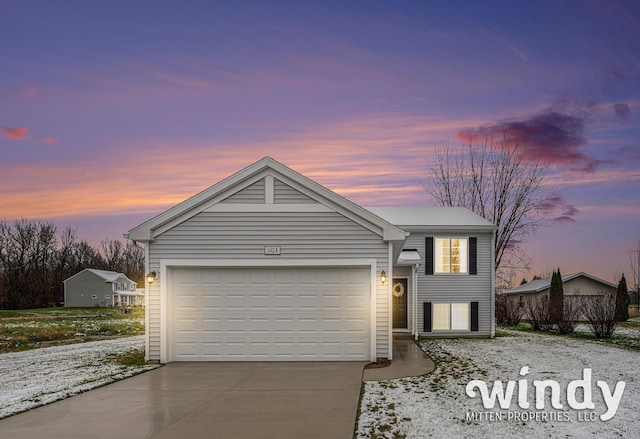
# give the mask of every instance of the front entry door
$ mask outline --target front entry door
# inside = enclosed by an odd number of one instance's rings
[[[408,329],[407,320],[407,305],[408,301],[407,298],[408,294],[407,281],[406,277],[401,279],[393,279],[392,288],[393,304],[392,302],[393,310],[393,329]]]

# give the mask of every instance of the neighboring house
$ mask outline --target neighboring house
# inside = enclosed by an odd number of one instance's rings
[[[140,291],[136,289],[136,282],[129,279],[122,273],[110,271],[94,269],[85,269],[80,272],[70,277],[64,281],[65,307],[119,306],[124,305],[132,306],[137,305],[143,305],[144,290]]]
[[[602,296],[607,293],[611,293],[615,294],[618,286],[583,272],[562,276],[563,286],[563,294],[566,300],[571,300],[571,297],[586,296]],[[507,300],[516,301],[520,307],[526,308],[526,301],[535,298],[544,296],[548,297],[551,283],[551,277],[544,279],[537,279],[507,291],[503,293]]]
[[[494,225],[464,208],[377,208],[365,209],[268,157],[253,164],[128,232],[127,238],[145,244],[147,271],[156,273],[156,280],[148,287],[146,357],[149,361],[281,361],[356,360],[374,361],[378,358],[391,358],[394,332],[406,332],[419,336],[494,336]]]
[[[638,306],[640,303],[640,295],[638,292],[634,291],[630,291],[628,292],[630,300],[630,305]]]

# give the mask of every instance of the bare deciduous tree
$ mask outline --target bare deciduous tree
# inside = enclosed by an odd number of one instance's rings
[[[553,326],[549,313],[549,305],[548,307],[549,299],[547,295],[534,295],[527,298],[525,302],[525,314],[532,326],[534,330],[549,331]]]
[[[517,326],[522,320],[524,313],[524,309],[520,307],[519,303],[515,298],[497,294],[495,301],[495,315],[498,323],[510,326]]]
[[[56,227],[51,223],[44,221],[31,221],[23,219],[10,223],[0,220],[0,308],[7,309],[33,308],[58,305],[63,299],[63,281],[86,268],[108,269],[124,273],[131,279],[139,283],[144,282],[144,250],[132,243],[125,245],[119,241],[102,241],[102,249],[106,255],[103,259],[100,252],[85,241],[77,242],[75,230],[66,228],[58,237]]]
[[[565,296],[563,300],[562,318],[560,320],[557,324],[559,334],[569,334],[574,332],[582,315],[582,302],[579,296]]]
[[[616,295],[609,292],[602,292],[601,294],[590,296],[582,296],[583,304],[582,309],[585,317],[589,323],[591,330],[595,337],[600,338],[610,338],[617,327],[616,308]]]
[[[424,184],[428,193],[439,205],[465,207],[497,225],[495,252],[495,263],[499,283],[501,278],[514,278],[514,272],[528,267],[529,262],[520,247],[521,243],[545,222],[544,205],[551,195],[551,191],[546,187],[548,168],[539,161],[526,156],[522,145],[515,139],[504,133],[498,140],[490,132],[480,144],[474,144],[471,140],[463,153],[458,153],[445,146],[437,149],[433,160],[429,166],[429,176]]]
[[[123,264],[124,258],[124,250],[122,242],[117,240],[103,240],[101,243],[102,256],[104,259],[106,269],[112,271],[118,271]]]

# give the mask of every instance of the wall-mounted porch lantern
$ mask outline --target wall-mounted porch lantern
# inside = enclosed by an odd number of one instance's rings
[[[381,283],[383,286],[386,282],[387,278],[387,274],[385,270],[382,270],[380,276]]]
[[[149,284],[151,285],[155,281],[157,274],[155,271],[151,271],[146,275],[146,279]]]

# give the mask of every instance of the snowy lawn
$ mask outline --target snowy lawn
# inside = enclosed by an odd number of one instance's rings
[[[0,419],[24,411],[62,399],[158,367],[158,365],[148,365],[136,366],[119,364],[115,356],[124,355],[144,349],[144,336],[122,338],[43,348],[20,352],[0,354]]]
[[[437,363],[436,370],[431,374],[421,377],[366,383],[362,401],[357,433],[357,438],[458,438],[463,437],[486,438],[500,437],[571,438],[617,438],[638,437],[640,429],[640,352],[628,350],[596,342],[563,337],[502,330],[503,335],[494,339],[445,339],[420,341],[422,346]],[[514,392],[502,409],[498,400],[493,408],[485,408],[479,389],[475,388],[475,397],[468,396],[466,389],[468,383],[473,380],[484,381],[489,392],[493,389],[495,381],[501,381],[505,391],[509,381],[514,381]],[[569,382],[583,379],[583,371],[586,367],[592,370],[591,382],[593,409],[577,409],[570,406],[567,399]],[[559,383],[561,408],[553,408],[548,388],[544,408],[536,409],[536,392],[534,381],[553,380]],[[609,410],[597,381],[605,381],[612,395],[619,381],[626,383],[616,414],[606,422],[599,417]],[[531,404],[528,409],[519,408],[519,379],[527,384],[526,400]],[[579,386],[573,403],[584,401],[584,388]],[[519,375],[523,366],[528,366],[530,373]]]

